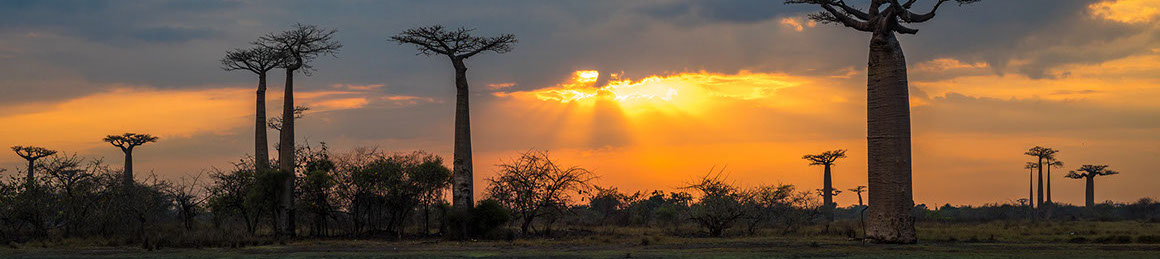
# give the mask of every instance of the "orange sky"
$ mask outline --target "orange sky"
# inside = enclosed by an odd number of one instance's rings
[[[800,156],[835,149],[849,149],[848,157],[834,167],[835,188],[846,189],[866,184],[865,74],[860,65],[827,73],[780,72],[776,69],[703,70],[696,68],[660,73],[629,71],[602,71],[577,60],[573,72],[545,75],[560,78],[556,84],[524,86],[509,77],[473,74],[473,136],[477,192],[499,163],[529,148],[548,149],[559,162],[595,170],[598,184],[629,191],[672,190],[714,168],[725,167],[729,177],[744,187],[789,182],[810,189],[821,188],[821,168],[811,167]],[[1026,195],[1027,175],[1022,163],[1032,160],[1021,153],[1035,144],[1057,148],[1066,166],[1053,175],[1055,201],[1074,203],[1083,202],[1082,182],[1061,177],[1082,164],[1107,164],[1123,174],[1097,179],[1097,200],[1131,201],[1145,196],[1160,197],[1156,184],[1160,177],[1160,51],[1148,36],[1112,39],[1106,46],[1136,45],[1151,46],[1150,50],[1116,59],[1054,67],[1045,72],[1050,78],[1034,78],[1014,73],[996,73],[996,65],[947,57],[910,63],[915,192],[916,203],[981,204],[1011,202]],[[136,151],[137,168],[152,169],[166,179],[226,166],[252,149],[253,90],[251,84],[209,84],[177,89],[118,83],[104,85],[101,90],[62,100],[29,101],[0,108],[0,144],[41,146],[119,161],[119,151],[99,141],[103,135],[131,131],[157,135],[163,138]],[[423,149],[451,158],[451,90],[437,97],[411,94],[386,80],[385,84],[318,83],[298,88],[298,102],[313,108],[300,123],[300,141],[326,142],[339,152],[363,145],[400,151]],[[1121,0],[1101,2],[1088,7],[1092,19],[1156,28],[1160,1]],[[806,33],[823,27],[796,16],[771,21],[787,33]],[[280,89],[272,82],[269,115],[277,115]],[[22,162],[14,156],[0,156],[0,168],[16,169]],[[1016,57],[1001,68],[1013,71],[1033,64]],[[1099,45],[1082,49],[1044,48],[1049,52],[1102,51]],[[857,202],[852,193],[843,193],[835,200],[842,206]],[[374,112],[391,120],[359,117]]]

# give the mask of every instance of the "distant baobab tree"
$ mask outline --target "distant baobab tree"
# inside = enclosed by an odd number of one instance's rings
[[[1046,176],[1046,195],[1045,199],[1047,204],[1053,204],[1052,195],[1052,184],[1051,169],[1052,167],[1061,168],[1064,166],[1063,162],[1056,160],[1053,153],[1051,157],[1047,158],[1044,165],[1047,169]]]
[[[938,0],[930,12],[923,14],[914,13],[909,10],[917,0],[909,0],[903,4],[896,0],[871,0],[867,12],[847,5],[843,0],[785,0],[786,4],[810,4],[820,6],[825,11],[808,16],[814,21],[831,24],[840,24],[858,31],[873,33],[869,45],[867,112],[868,168],[870,215],[867,237],[877,242],[888,243],[917,243],[914,227],[911,154],[909,99],[906,63],[904,53],[894,33],[915,34],[919,31],[905,26],[928,21],[935,17],[935,12],[943,3],[952,1],[961,4],[973,3],[980,0]]]
[[[27,160],[27,174],[26,178],[27,184],[32,185],[35,181],[34,169],[37,167],[35,161],[41,158],[51,156],[59,152],[42,147],[28,146],[14,146],[10,148],[19,156]]]
[[[1048,160],[1054,158],[1054,154],[1058,151],[1053,149],[1039,146],[1036,146],[1029,149],[1025,154],[1026,155],[1036,157],[1038,160],[1036,169],[1038,169],[1038,188],[1036,200],[1036,207],[1042,207],[1044,204],[1044,173],[1043,175],[1044,160]]]
[[[1119,174],[1119,172],[1110,170],[1107,169],[1108,165],[1082,165],[1080,168],[1074,171],[1070,171],[1065,177],[1075,179],[1086,179],[1086,187],[1085,206],[1089,208],[1094,207],[1094,178],[1097,176],[1103,176]]]
[[[1029,170],[1029,191],[1028,200],[1030,201],[1034,199],[1034,183],[1035,169],[1038,169],[1040,165],[1034,162],[1027,162],[1024,168]],[[1028,204],[1032,207],[1035,207],[1035,204]]]
[[[453,170],[453,183],[452,192],[454,209],[464,214],[473,207],[473,178],[469,107],[469,87],[466,74],[467,70],[465,60],[483,52],[507,53],[511,51],[517,40],[514,34],[504,34],[494,37],[483,37],[471,35],[474,29],[463,28],[453,29],[447,29],[439,25],[434,26],[411,28],[391,37],[390,40],[399,44],[409,44],[418,47],[418,55],[441,55],[449,58],[454,68],[455,74],[456,99],[454,139]]]
[[[123,180],[126,185],[133,183],[133,167],[132,152],[135,147],[151,142],[156,142],[159,138],[148,134],[125,133],[121,135],[108,135],[103,140],[121,149],[124,154],[124,171]]]
[[[823,212],[827,223],[833,221],[833,211],[835,206],[832,196],[836,195],[839,190],[835,190],[832,186],[832,178],[831,167],[833,166],[837,159],[846,158],[846,150],[842,149],[837,150],[827,151],[820,154],[805,155],[802,158],[809,161],[811,166],[820,165],[824,167],[824,181],[823,189],[818,190],[823,198]]]
[[[295,223],[293,205],[295,174],[295,138],[294,125],[295,108],[293,94],[293,78],[295,72],[299,71],[308,76],[313,69],[310,63],[316,58],[326,55],[334,56],[342,45],[333,39],[334,35],[337,31],[333,29],[325,29],[312,25],[295,24],[292,29],[277,33],[273,33],[260,37],[256,43],[260,46],[278,50],[286,57],[279,66],[285,70],[285,77],[284,100],[282,118],[282,127],[279,140],[279,171],[289,175],[284,180],[278,210],[279,215],[278,219],[283,221],[278,224],[280,228],[275,230],[276,234],[286,233],[292,236],[295,234]]]
[[[227,51],[226,55],[221,61],[224,70],[229,71],[243,70],[252,72],[258,76],[258,82],[256,94],[255,137],[255,170],[265,170],[270,168],[269,161],[269,149],[266,127],[266,105],[267,73],[271,70],[283,64],[286,56],[280,50],[264,46],[256,46],[248,49],[238,49]]]
[[[857,194],[858,200],[858,205],[860,206],[864,206],[862,193],[864,193],[865,192],[867,187],[865,186],[857,186],[857,187],[849,189],[848,190]]]

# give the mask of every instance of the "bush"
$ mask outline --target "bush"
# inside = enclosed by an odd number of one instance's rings
[[[474,225],[476,232],[486,236],[500,228],[509,221],[511,216],[509,211],[497,201],[493,199],[487,199],[479,202],[475,210]]]

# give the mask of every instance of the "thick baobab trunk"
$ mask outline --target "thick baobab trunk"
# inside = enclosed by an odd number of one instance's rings
[[[1053,166],[1051,164],[1051,160],[1048,160],[1046,165],[1047,169],[1046,175],[1045,178],[1046,186],[1045,203],[1049,205],[1053,204],[1051,190],[1052,190],[1051,185],[1051,169],[1049,169]]]
[[[1036,201],[1036,207],[1042,207],[1044,203],[1044,188],[1043,165],[1043,160],[1041,156],[1038,160],[1038,189]]]
[[[1034,199],[1034,172],[1033,170],[1029,170],[1029,187],[1028,206],[1030,207],[1034,207],[1034,205],[1032,202]]]
[[[35,181],[34,171],[35,165],[35,160],[33,159],[28,159],[27,172],[27,176],[26,180],[28,185],[32,185]]]
[[[278,219],[284,222],[279,222],[279,226],[286,235],[294,236],[293,200],[294,178],[295,160],[294,153],[295,149],[294,126],[293,74],[296,69],[286,69],[286,74],[284,94],[284,101],[282,119],[282,126],[280,134],[279,159],[279,169],[281,173],[287,174],[283,183],[282,190],[279,201],[279,215]]]
[[[468,216],[473,206],[473,176],[469,108],[469,89],[466,74],[467,69],[462,59],[452,57],[452,61],[455,71],[456,99],[454,137],[453,172],[453,185],[452,189],[454,209],[461,215]],[[468,229],[467,221],[459,222],[460,233],[467,233]]]
[[[826,221],[828,230],[828,224],[834,220],[834,211],[835,205],[833,202],[833,193],[831,173],[831,165],[826,164],[824,167],[824,185],[823,189],[824,197],[824,214]]]
[[[1088,176],[1090,177],[1086,177],[1086,190],[1085,205],[1087,208],[1091,208],[1095,206],[1094,199],[1094,176]]]
[[[256,104],[255,129],[255,151],[254,155],[255,161],[255,172],[269,168],[269,158],[268,143],[266,127],[266,98],[267,82],[265,73],[260,73],[258,87],[256,93]]]
[[[905,57],[902,49],[892,31],[875,32],[870,44],[868,68],[868,88],[867,103],[868,157],[869,221],[867,232],[867,237],[877,242],[886,243],[913,243],[917,242],[914,225],[912,190],[910,124],[908,86]]]
[[[133,173],[133,169],[132,148],[123,149],[124,153],[124,177],[123,181],[127,186],[133,183],[134,179]]]
[[[461,59],[453,59],[456,77],[455,81],[457,93],[456,100],[454,136],[453,181],[453,196],[454,207],[458,210],[465,211],[473,207],[473,176],[469,108],[469,90],[466,75],[467,68]]]

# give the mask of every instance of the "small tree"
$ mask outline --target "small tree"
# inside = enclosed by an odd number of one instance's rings
[[[1119,172],[1110,170],[1107,169],[1108,165],[1082,165],[1081,168],[1074,171],[1070,171],[1065,177],[1075,179],[1086,179],[1086,187],[1085,206],[1091,209],[1094,205],[1094,178],[1098,176],[1103,176],[1119,174]]]
[[[203,192],[205,188],[199,184],[200,174],[190,178],[182,177],[180,183],[169,185],[163,190],[169,195],[175,206],[184,226],[187,231],[193,230],[194,220],[202,203],[206,198]]]
[[[41,147],[27,146],[13,146],[12,149],[17,155],[28,161],[26,181],[29,186],[35,183],[35,179],[34,170],[36,166],[35,160],[56,154],[57,151]]]
[[[711,171],[696,182],[681,188],[695,190],[701,194],[698,200],[692,207],[690,218],[706,229],[711,237],[719,237],[746,214],[741,202],[746,199],[747,194],[738,188],[725,182],[724,169],[715,173]]]
[[[121,135],[108,135],[102,140],[120,148],[123,151],[125,159],[123,173],[123,180],[126,185],[133,183],[133,167],[132,152],[135,147],[148,143],[157,141],[158,137],[147,134],[125,133]]]
[[[579,167],[563,167],[558,165],[550,159],[546,151],[531,150],[521,154],[519,158],[513,161],[499,165],[500,169],[497,175],[488,179],[489,183],[487,191],[489,197],[499,202],[513,212],[515,217],[521,220],[521,233],[529,234],[533,223],[537,218],[546,217],[555,217],[563,213],[568,203],[571,199],[571,193],[584,194],[591,189],[590,181],[595,178],[592,172]],[[550,234],[551,220],[545,223],[545,233]]]
[[[504,34],[497,37],[482,37],[470,35],[474,29],[460,28],[452,30],[447,30],[442,26],[436,25],[428,27],[419,27],[406,30],[390,38],[390,40],[399,44],[408,44],[416,46],[420,55],[442,55],[448,57],[452,63],[455,73],[456,101],[453,166],[453,183],[452,192],[454,208],[462,214],[468,213],[474,204],[473,194],[474,190],[473,183],[471,142],[469,108],[469,88],[466,74],[467,68],[465,64],[465,60],[483,52],[508,53],[517,41],[513,34]],[[461,230],[466,230],[466,225],[461,224]]]
[[[837,159],[846,158],[846,150],[842,149],[838,150],[826,151],[820,154],[805,155],[802,158],[810,162],[811,166],[819,165],[824,166],[824,185],[823,189],[819,190],[823,199],[823,211],[827,224],[827,229],[829,222],[833,222],[833,211],[836,206],[833,201],[833,197],[841,190],[837,190],[832,187],[832,180],[831,167],[833,166]]]

